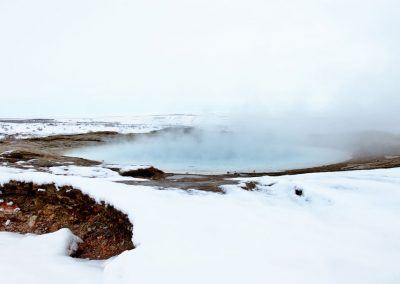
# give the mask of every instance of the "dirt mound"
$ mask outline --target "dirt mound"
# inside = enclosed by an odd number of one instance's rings
[[[125,176],[133,177],[137,178],[156,179],[161,179],[165,177],[165,173],[162,171],[156,168],[152,167],[147,167],[149,168],[142,168],[133,170],[123,171],[119,171],[120,175]]]
[[[0,187],[0,227],[0,231],[41,234],[53,232],[63,228],[68,228],[83,240],[73,257],[96,259],[106,259],[134,248],[132,241],[132,225],[126,215],[109,205],[96,203],[94,199],[69,186],[57,187],[53,184],[41,185],[12,181]]]
[[[95,132],[83,133],[79,134],[53,135],[45,137],[37,137],[26,139],[28,141],[39,141],[43,142],[44,141],[48,142],[59,141],[67,141],[71,142],[75,141],[96,142],[103,142],[108,138],[112,138],[119,135],[119,133],[118,132],[108,131],[98,131],[100,132]]]
[[[15,150],[17,151],[12,151],[5,153],[2,155],[4,159],[6,159],[10,162],[12,162],[25,161],[39,158],[43,156],[37,153],[30,152],[22,150]]]
[[[0,158],[2,162],[5,162],[12,166],[17,167],[22,167],[28,166],[33,167],[37,169],[42,168],[46,168],[54,166],[68,165],[72,164],[82,166],[92,166],[100,164],[100,162],[94,161],[89,160],[81,158],[69,157],[54,155],[48,153],[23,150],[18,149],[0,154]]]

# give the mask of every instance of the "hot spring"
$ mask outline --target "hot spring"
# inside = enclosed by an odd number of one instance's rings
[[[162,131],[158,133],[136,135],[133,139],[111,142],[107,144],[76,149],[67,153],[67,155],[102,161],[108,164],[131,165],[151,165],[167,172],[182,173],[215,173],[238,172],[257,172],[274,171],[316,166],[338,162],[350,158],[350,154],[340,150],[312,145],[309,141],[293,136],[281,136],[264,134],[250,135],[236,132],[220,131],[188,130],[174,130],[170,131]]]

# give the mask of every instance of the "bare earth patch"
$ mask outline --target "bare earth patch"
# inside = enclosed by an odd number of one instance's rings
[[[132,241],[132,225],[126,215],[109,205],[96,203],[94,199],[69,186],[57,187],[53,184],[37,185],[37,184],[12,181],[0,187],[1,193],[0,198],[0,231],[41,234],[54,232],[62,228],[68,228],[77,236],[83,240],[74,256],[79,258],[98,259],[107,259],[123,252],[134,248]]]

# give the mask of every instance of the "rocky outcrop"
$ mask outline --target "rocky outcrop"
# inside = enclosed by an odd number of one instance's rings
[[[41,234],[54,232],[62,228],[68,228],[77,236],[83,240],[78,249],[73,256],[81,258],[98,259],[106,259],[134,248],[132,241],[132,225],[127,216],[110,205],[103,203],[98,203],[92,198],[78,190],[68,186],[58,187],[53,184],[40,185],[36,184],[12,181],[0,187],[0,231]]]

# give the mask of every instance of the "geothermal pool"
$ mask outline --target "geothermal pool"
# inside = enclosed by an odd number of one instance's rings
[[[253,172],[274,171],[315,166],[337,162],[350,158],[349,153],[325,147],[319,147],[313,146],[298,137],[279,137],[271,135],[245,135],[231,132],[211,131],[179,131],[152,135],[141,135],[134,139],[109,143],[104,145],[82,148],[68,152],[67,155],[102,161],[108,164],[131,165],[151,165],[167,172],[184,173],[212,173],[241,172]]]

